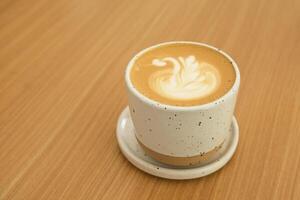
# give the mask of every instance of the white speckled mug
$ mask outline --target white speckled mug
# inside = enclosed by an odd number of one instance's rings
[[[218,49],[207,44],[192,42],[179,41],[175,42],[162,43],[145,49],[138,53],[128,64],[125,75],[126,85],[128,90],[129,106],[132,119],[136,132],[136,138],[146,153],[155,159],[163,163],[178,166],[184,166],[195,165],[201,163],[209,162],[215,158],[215,154],[220,152],[225,141],[229,136],[229,131],[233,117],[234,109],[240,83],[240,74],[236,63],[229,55]],[[201,105],[184,107],[167,105],[155,101],[143,95],[135,88],[130,79],[130,72],[135,60],[144,53],[153,48],[170,43],[189,43],[208,47],[222,54],[231,62],[236,74],[235,82],[230,90],[223,96],[216,100],[206,104]]]

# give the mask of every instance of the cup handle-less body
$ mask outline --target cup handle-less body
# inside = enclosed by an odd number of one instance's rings
[[[146,49],[137,54],[130,62],[127,68],[125,77],[128,94],[130,112],[136,133],[135,134],[138,141],[146,152],[152,157],[164,163],[173,165],[182,166],[192,165],[209,161],[220,148],[228,137],[234,110],[240,82],[240,78],[239,71],[235,62],[226,54],[213,47],[201,43],[187,42],[181,42],[181,43],[190,43],[198,45],[206,46],[220,52],[232,62],[236,73],[236,79],[232,88],[222,97],[210,103],[198,106],[184,107],[165,105],[147,98],[141,94],[135,89],[130,80],[130,70],[135,59],[144,52],[153,48],[172,43],[180,43],[180,42],[169,42],[157,45]]]

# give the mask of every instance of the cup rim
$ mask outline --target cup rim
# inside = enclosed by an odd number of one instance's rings
[[[135,54],[128,64],[125,71],[125,82],[127,87],[130,91],[134,95],[145,103],[156,108],[177,111],[190,111],[197,110],[208,109],[212,107],[217,103],[230,97],[232,93],[234,93],[238,91],[240,83],[240,73],[237,64],[233,59],[233,58],[219,48],[203,43],[199,42],[187,41],[168,41],[147,47]],[[231,63],[234,69],[236,75],[234,84],[225,94],[213,101],[204,104],[189,106],[178,106],[166,104],[154,100],[144,95],[136,89],[130,79],[130,73],[134,63],[139,57],[148,51],[163,46],[169,45],[172,44],[190,44],[207,47],[221,54],[227,58]]]

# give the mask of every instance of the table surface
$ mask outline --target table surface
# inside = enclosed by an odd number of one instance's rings
[[[0,199],[178,199],[300,199],[300,193],[300,5],[300,1],[295,0],[249,1],[186,0],[168,1],[153,0],[149,1],[57,0],[1,0],[0,7]],[[187,181],[172,181],[151,176],[135,168],[123,156],[118,147],[115,134],[117,117],[127,104],[123,75],[125,67],[131,57],[140,50],[151,45],[169,40],[187,40],[204,42],[218,47],[233,56],[239,65],[242,78],[239,96],[235,113],[240,127],[240,139],[238,149],[231,161],[221,170],[206,177]]]

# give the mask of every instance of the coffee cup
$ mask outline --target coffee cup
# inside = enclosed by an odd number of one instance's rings
[[[125,78],[129,103],[130,113],[135,130],[135,135],[137,140],[147,155],[162,163],[175,166],[192,166],[211,162],[223,148],[221,148],[229,138],[229,132],[231,125],[240,82],[240,75],[237,64],[228,54],[217,48],[203,43],[183,41],[176,41],[158,44],[145,49],[136,54],[130,61],[126,69]],[[143,73],[143,66],[147,66],[145,69]],[[217,67],[222,65],[224,69]]]

